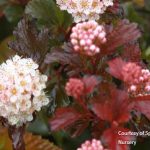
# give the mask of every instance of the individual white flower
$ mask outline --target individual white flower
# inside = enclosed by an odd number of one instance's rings
[[[49,99],[47,98],[45,93],[44,90],[46,87],[47,77],[46,75],[42,75],[38,69],[38,64],[37,64],[30,58],[21,58],[21,57],[17,55],[10,59],[9,59],[4,63],[0,65],[0,115],[8,120],[9,124],[18,126],[22,124],[32,120],[33,116],[32,115],[34,111],[38,111],[41,110],[41,107],[46,105],[49,103]]]
[[[113,6],[113,0],[56,0],[56,2],[59,6],[61,10],[67,10],[68,12],[68,13],[72,14],[73,18],[74,18],[74,22],[78,23],[79,22],[89,20],[98,20],[100,16],[100,14],[103,14],[107,8],[107,7],[112,6]]]
[[[8,120],[9,118],[9,123],[12,125],[14,125],[18,123],[19,122],[19,118],[16,116],[9,116]]]
[[[106,7],[111,6],[113,6],[113,1],[111,0],[103,0],[103,2]]]

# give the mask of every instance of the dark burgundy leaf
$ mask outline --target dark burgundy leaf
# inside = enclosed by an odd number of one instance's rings
[[[81,70],[82,67],[83,69],[83,66],[81,62],[81,60],[78,54],[74,52],[70,43],[66,43],[68,44],[64,44],[63,48],[53,48],[50,53],[47,54],[45,59],[45,63],[47,64],[51,64],[55,62],[57,62],[61,64],[61,65],[65,65],[65,69],[64,69],[66,73],[70,76],[73,76],[78,75]]]
[[[53,117],[50,121],[51,130],[58,130],[66,128],[69,126],[71,126],[75,122],[81,118],[81,117],[80,113],[75,110],[74,108],[68,107],[69,108],[65,107],[67,108],[61,108],[57,109],[55,114],[54,119]]]
[[[42,63],[48,50],[49,33],[48,29],[44,29],[40,32],[38,32],[34,23],[30,21],[26,18],[23,18],[18,24],[18,26],[13,33],[16,39],[13,41],[9,43],[9,47],[14,50],[20,55],[22,55],[26,57],[30,57],[32,58],[40,64],[41,63]]]
[[[47,54],[45,59],[45,63],[50,64],[55,63],[53,62],[58,62],[64,65],[68,64],[71,65],[78,65],[80,61],[77,54],[69,52],[65,52],[62,48],[53,48],[50,53]]]
[[[84,133],[83,132],[89,125],[89,120],[90,122],[89,118],[85,119],[87,118],[80,120],[75,122],[73,126],[69,129],[69,133],[70,133],[72,137],[76,137],[80,135],[82,134],[80,133]]]
[[[113,3],[114,3],[113,6],[108,8],[108,12],[110,12],[116,15],[119,15],[121,18],[124,17],[124,11],[122,7],[119,3],[119,0],[114,0]]]
[[[142,101],[150,101],[150,95],[142,95],[144,96],[139,96],[131,98],[131,102],[132,101],[135,103],[139,101],[141,102]]]
[[[55,62],[59,62],[59,63],[67,65],[65,64],[67,64],[75,66],[79,66],[80,64],[80,60],[77,53],[74,53],[74,49],[73,51],[72,46],[70,43],[65,43],[63,47],[61,48],[53,48],[50,53],[48,53],[45,59],[45,63],[50,64]]]
[[[141,35],[141,33],[139,29],[138,28],[136,23],[130,23],[128,20],[124,19],[125,20],[121,20],[118,24],[117,27],[114,28],[107,36],[107,40],[106,44],[103,45],[102,50],[103,54],[110,54],[114,52],[119,46],[123,46],[123,45],[128,43],[130,40],[130,42],[132,41],[136,41]]]
[[[91,133],[93,138],[98,139],[102,136],[103,131],[106,130],[107,125],[105,121],[100,121],[99,118],[96,118],[92,123],[92,128]]]
[[[149,119],[150,119],[150,100],[148,101],[139,101],[135,102],[134,107],[134,109],[142,113]]]
[[[131,98],[131,102],[132,102],[130,107],[135,110],[139,112],[140,113],[144,114],[149,120],[150,118],[150,108],[149,110],[150,106],[150,95],[144,95],[146,96],[142,95],[144,96],[139,96]]]
[[[132,130],[133,131],[149,131],[150,129],[150,121],[145,115],[141,114],[142,113],[136,110],[135,110],[133,111],[132,112],[132,120],[130,120],[130,127]],[[139,138],[141,139],[141,137],[147,137],[145,135],[141,135]]]
[[[141,60],[141,51],[138,43],[136,42],[131,42],[127,43],[124,47],[123,54],[122,52],[122,57],[126,59],[127,61],[134,62],[140,62]]]

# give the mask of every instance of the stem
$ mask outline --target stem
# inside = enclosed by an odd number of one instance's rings
[[[12,144],[13,150],[25,150],[25,145],[23,137],[24,133],[24,131],[25,127],[23,126],[19,127],[13,126],[9,126],[8,128],[8,132],[9,136],[12,141]]]

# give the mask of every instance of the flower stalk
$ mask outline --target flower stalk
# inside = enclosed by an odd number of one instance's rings
[[[13,126],[9,126],[8,131],[9,136],[12,141],[12,146],[13,150],[25,150],[25,145],[24,140],[23,136],[24,137],[25,126],[24,125],[19,127]]]

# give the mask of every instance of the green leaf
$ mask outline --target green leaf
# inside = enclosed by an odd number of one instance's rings
[[[32,132],[36,134],[38,134],[44,136],[48,136],[49,135],[49,131],[48,122],[47,114],[42,110],[42,111],[37,113],[36,118],[33,122],[29,123],[29,125],[27,129],[27,131]]]
[[[53,31],[56,30],[58,31],[59,29],[64,27],[65,28],[69,26],[72,22],[71,21],[71,17],[67,12],[63,11],[60,10],[57,6],[53,0],[31,0],[26,7],[25,12],[25,13],[30,15],[38,20],[39,24],[44,25],[50,27]]]
[[[142,57],[144,58],[142,59],[146,59],[149,63],[150,61],[150,47],[148,47],[143,53]]]
[[[149,0],[145,0],[145,6],[147,10],[150,10],[150,1]]]
[[[6,17],[9,22],[16,22],[22,17],[23,13],[23,8],[21,6],[17,5],[9,5],[4,9],[4,13]]]
[[[10,36],[6,38],[2,41],[1,40],[0,47],[0,64],[10,57],[14,54],[12,50],[9,49],[7,44],[9,44],[7,43],[13,39],[13,38],[14,37]]]
[[[3,5],[7,3],[9,1],[7,0],[0,0],[0,5]]]

